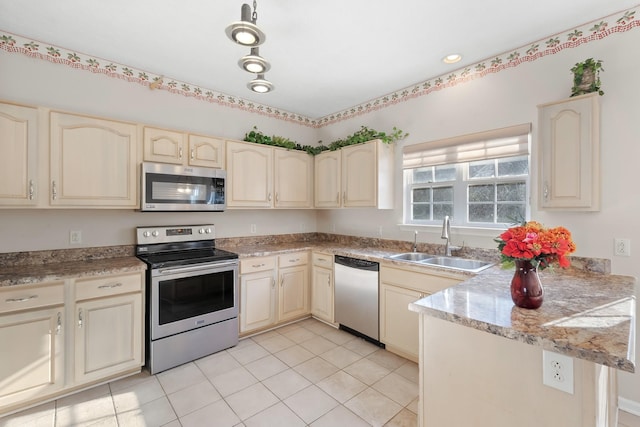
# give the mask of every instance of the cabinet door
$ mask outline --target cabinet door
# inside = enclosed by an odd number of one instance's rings
[[[227,179],[227,207],[273,207],[273,148],[257,144],[228,141],[226,149]]]
[[[0,104],[0,205],[12,205],[27,206],[36,204],[37,198],[38,171],[37,162],[37,118],[38,114],[36,109],[22,106],[7,104]]]
[[[217,168],[221,169],[225,167],[225,141],[221,139],[206,136],[190,134],[188,138],[189,150],[188,164],[193,166]]]
[[[274,182],[275,188],[275,207],[290,208],[308,208],[312,207],[313,175],[313,157],[305,152],[299,151],[276,149],[275,152]]]
[[[240,332],[242,333],[261,328],[273,325],[276,321],[276,295],[274,271],[270,271],[241,275],[240,280]]]
[[[598,94],[594,93],[556,103],[539,106],[541,166],[540,201],[542,208],[569,210],[598,211],[600,204],[599,139]]]
[[[184,150],[186,139],[186,135],[181,132],[174,131],[150,127],[145,127],[143,139],[144,149],[144,160],[147,161],[177,164],[182,164],[185,160],[185,154]]]
[[[0,315],[0,371],[0,412],[14,404],[27,402],[39,398],[62,389],[64,382],[64,308],[60,306],[46,309],[38,309],[10,314]]]
[[[104,378],[138,368],[143,365],[142,342],[143,337],[142,298],[141,293],[136,293],[75,303],[75,382],[79,384]]]
[[[419,353],[419,314],[408,309],[409,304],[421,298],[426,295],[415,291],[381,283],[380,290],[380,326],[381,342],[385,343],[391,351],[399,353],[399,354],[417,362]]]
[[[336,208],[341,206],[341,151],[328,151],[315,156],[315,162],[314,195],[316,208]]]
[[[305,315],[309,313],[309,291],[308,266],[299,266],[297,267],[284,268],[280,270],[279,277],[279,288],[278,321],[282,322],[296,318]]]
[[[377,182],[378,178],[377,171],[376,143],[367,143],[364,144],[349,146],[342,149],[342,180],[343,202],[343,207],[376,207],[377,203]]]
[[[137,126],[132,124],[53,112],[51,116],[50,155],[50,203],[57,206],[96,207],[111,207],[134,208],[138,206],[137,154]]]
[[[318,267],[313,267],[312,280],[311,311],[313,315],[319,318],[332,323],[334,322],[333,315],[334,312],[333,307],[334,294],[333,293],[333,273],[331,269]]]

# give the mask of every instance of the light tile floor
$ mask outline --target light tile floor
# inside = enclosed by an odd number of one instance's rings
[[[349,334],[311,318],[243,340],[235,347],[152,376],[146,372],[85,391],[0,419],[0,427],[28,426],[46,427],[91,426],[147,427],[158,426],[172,427],[261,426],[293,427],[300,426],[326,427],[343,426],[416,426],[418,402],[418,369],[417,365]]]

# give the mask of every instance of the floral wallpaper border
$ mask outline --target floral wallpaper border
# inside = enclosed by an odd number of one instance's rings
[[[535,42],[531,44],[477,63],[431,79],[341,111],[316,119],[194,85],[159,75],[155,75],[132,67],[79,53],[60,47],[51,45],[0,30],[0,49],[13,53],[18,53],[83,70],[101,74],[176,94],[247,111],[311,127],[318,128],[369,113],[437,91],[464,83],[526,63],[618,33],[627,31],[640,26],[640,21],[636,16],[636,10],[631,9],[626,12],[612,15]]]

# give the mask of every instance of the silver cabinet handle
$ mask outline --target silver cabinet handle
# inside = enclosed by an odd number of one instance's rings
[[[83,327],[83,312],[81,307],[78,311],[78,327],[81,328]]]
[[[284,275],[281,279],[280,284],[281,287],[283,287],[284,279]]]
[[[52,182],[52,199],[55,200],[57,199],[57,193],[56,184],[55,180],[53,181]]]
[[[275,278],[272,278],[272,288],[275,288]]]
[[[263,263],[259,264],[255,264],[251,266],[254,268],[259,268],[265,266],[265,264]]]
[[[272,199],[272,195],[270,192],[268,195],[268,200],[270,203]]]
[[[289,259],[290,264],[291,263],[298,262],[300,261],[300,258],[296,258],[298,259]]]
[[[195,158],[195,149],[192,148],[190,151],[190,156],[191,160],[194,160]]]
[[[98,286],[98,289],[111,289],[123,286],[123,284],[119,282],[117,283],[107,284]]]
[[[62,316],[61,312],[58,312],[57,315],[56,334],[56,335],[60,335],[62,327]]]
[[[32,179],[30,179],[29,182],[29,200],[33,200],[34,198],[35,190],[34,183]]]
[[[543,190],[543,194],[544,200],[548,200],[549,196],[549,190],[548,183],[545,182]]]
[[[340,192],[337,192],[336,203],[339,203],[340,201]]]
[[[280,193],[276,192],[275,197],[275,201],[278,202],[279,202],[279,194]]]
[[[328,286],[330,289],[331,285],[331,279],[328,275],[327,282],[328,282]]]
[[[182,159],[183,157],[183,149],[181,148],[179,148],[179,159]]]
[[[30,296],[18,298],[10,298],[5,300],[6,303],[16,303],[25,302],[34,299],[38,297],[38,295],[30,295]]]
[[[328,262],[328,259],[321,258],[317,258],[318,263],[319,262],[324,262],[322,263],[327,262]]]

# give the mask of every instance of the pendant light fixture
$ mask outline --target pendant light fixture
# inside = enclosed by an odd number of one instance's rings
[[[238,62],[239,66],[246,71],[257,74],[257,77],[248,83],[247,87],[254,92],[259,93],[264,93],[271,92],[274,88],[273,84],[266,80],[264,75],[271,67],[268,61],[260,56],[258,46],[262,44],[266,39],[266,35],[256,26],[257,16],[257,1],[253,0],[253,13],[249,4],[243,4],[241,8],[241,21],[232,23],[225,31],[228,37],[233,41],[244,46],[251,47],[250,53],[241,58]]]
[[[263,74],[258,74],[256,79],[250,81],[247,85],[248,88],[253,91],[259,93],[266,93],[271,91],[275,89],[272,83],[266,80]]]
[[[228,37],[233,41],[244,46],[255,47],[265,42],[266,36],[255,24],[257,20],[257,11],[256,13],[257,4],[255,0],[253,1],[253,14],[251,11],[251,7],[247,4],[243,4],[241,8],[241,20],[233,23],[227,27],[225,31]]]
[[[254,46],[251,50],[250,54],[243,57],[239,60],[238,65],[243,69],[248,72],[259,74],[263,74],[269,70],[271,66],[270,66],[269,62],[259,55],[259,48]]]

